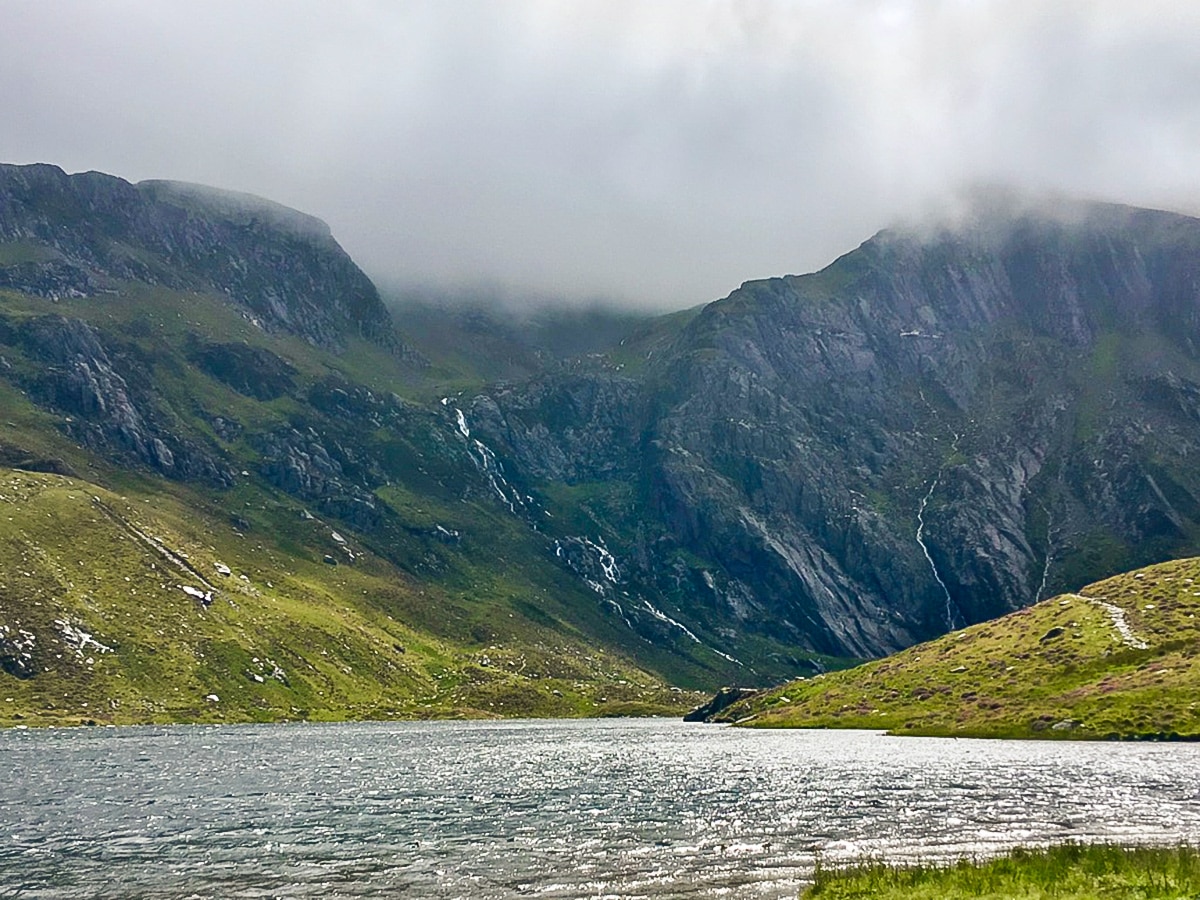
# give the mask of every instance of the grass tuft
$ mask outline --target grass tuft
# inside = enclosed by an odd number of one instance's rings
[[[1068,844],[1047,848],[1020,848],[1003,857],[982,861],[962,860],[946,866],[900,866],[869,862],[834,868],[818,867],[813,885],[801,896],[806,900],[954,900],[961,898],[1051,900],[1179,900],[1200,896],[1200,849],[1190,846],[1162,848],[1091,844]]]

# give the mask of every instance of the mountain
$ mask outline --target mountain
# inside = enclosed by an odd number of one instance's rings
[[[952,227],[882,232],[818,273],[749,282],[684,323],[668,344],[638,360],[614,350],[588,372],[552,373],[485,391],[467,403],[467,417],[529,491],[555,493],[586,510],[621,568],[622,584],[758,674],[796,664],[796,650],[843,656],[879,656],[958,627],[989,619],[1117,571],[1197,552],[1200,367],[1200,220],[1108,205],[1063,203],[1049,210],[994,203]]]
[[[425,402],[436,393],[429,362],[402,340],[373,286],[317,221],[263,200],[162,183],[136,185],[95,173],[69,176],[50,166],[0,167],[0,502],[8,511],[0,527],[0,662],[4,721],[65,723],[417,716],[566,715],[680,711],[693,697],[673,684],[704,686],[718,676],[704,659],[636,639],[596,603],[593,591],[555,557],[554,541],[512,510],[526,508],[485,446],[467,439],[449,403]]]
[[[716,718],[756,727],[838,727],[888,729],[895,733],[989,737],[1200,739],[1200,715],[1194,687],[1200,677],[1200,560],[1191,557],[1120,575],[862,666],[794,682],[727,707]]]
[[[1,533],[0,564],[23,575],[0,594],[1,657],[24,715],[68,717],[51,696],[91,691],[88,710],[108,699],[161,718],[364,715],[572,714],[683,708],[692,698],[669,687],[709,690],[725,682],[761,686],[882,655],[1137,566],[1199,553],[1200,362],[1196,359],[1200,221],[1167,213],[1093,204],[989,205],[951,226],[881,232],[819,273],[748,282],[721,301],[660,317],[604,310],[516,312],[381,295],[318,220],[261,199],[169,182],[129,182],[42,166],[0,166],[0,470],[16,496],[36,497],[51,531],[34,530],[24,500]],[[256,698],[258,658],[298,673],[341,647],[348,685],[313,681],[304,697]],[[100,668],[66,669],[63,622],[114,650]],[[143,668],[160,630],[182,635],[164,669]],[[134,626],[148,606],[175,617],[149,631]],[[403,645],[404,679],[377,664]],[[244,574],[263,605],[246,604]],[[161,683],[136,672],[179,672]]]
[[[390,320],[374,285],[338,246],[324,222],[262,198],[179,182],[148,181],[135,185],[95,171],[70,176],[51,165],[0,166],[0,241],[4,246],[0,286],[48,298],[92,296],[111,291],[122,282],[226,294],[247,319],[266,330],[292,332],[320,347],[341,348],[346,332],[356,332],[387,346],[399,347]]]

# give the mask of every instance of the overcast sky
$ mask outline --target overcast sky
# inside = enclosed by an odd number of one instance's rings
[[[0,0],[0,162],[52,162],[70,171],[98,169],[130,179],[174,178],[259,194],[324,218],[350,253],[374,276],[408,283],[499,286],[517,294],[614,299],[662,309],[715,300],[749,278],[815,270],[895,220],[919,216],[965,184],[989,181],[1200,213],[1200,3],[1189,0],[966,0],[939,2],[653,0],[358,2],[117,0],[91,3]]]

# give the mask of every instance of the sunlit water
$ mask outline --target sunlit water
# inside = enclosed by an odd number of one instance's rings
[[[5,731],[0,739],[0,897],[220,898],[317,897],[497,898],[794,897],[820,858],[937,859],[994,852],[1018,844],[1090,839],[1148,842],[1200,840],[1200,745],[1176,744],[1042,743],[892,738],[866,732],[750,731],[664,721],[614,721],[189,727]]]

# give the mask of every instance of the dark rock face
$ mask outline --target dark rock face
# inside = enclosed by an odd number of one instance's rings
[[[336,440],[331,440],[327,448],[320,435],[310,428],[305,434],[296,429],[259,436],[256,441],[263,456],[262,475],[275,486],[299,498],[317,502],[321,509],[361,530],[368,531],[378,524],[380,514],[370,488],[384,479],[362,451]]]
[[[1125,568],[1198,551],[1200,477],[1192,463],[1200,442],[1200,221],[1163,213],[1097,206],[1054,217],[1014,214],[982,219],[970,227],[921,236],[884,232],[818,274],[750,282],[696,316],[638,382],[597,374],[576,384],[540,381],[492,392],[472,404],[472,423],[518,476],[532,480],[629,482],[637,510],[603,534],[629,585],[671,608],[698,636],[735,655],[756,636],[832,655],[878,655],[969,623],[992,617]]]
[[[27,471],[62,475],[70,477],[78,477],[78,473],[62,459],[33,454],[23,448],[0,440],[0,466]]]
[[[97,172],[69,175],[52,165],[0,166],[0,241],[22,250],[27,257],[0,266],[0,286],[48,297],[88,295],[126,280],[181,289],[206,290],[224,294],[244,309],[247,317],[267,330],[289,332],[327,349],[341,349],[348,334],[359,334],[393,349],[399,356],[419,360],[394,334],[390,318],[373,284],[336,243],[324,222],[259,198],[174,182],[152,181],[136,185]]]
[[[331,376],[311,384],[304,396],[310,414],[289,428],[249,435],[249,441],[261,456],[259,473],[273,485],[362,532],[386,533],[389,528],[404,527],[389,519],[388,509],[374,495],[377,488],[413,475],[414,468],[429,490],[447,490],[445,484],[453,484],[457,496],[469,490],[486,495],[483,483],[464,446],[453,439],[441,414],[409,404],[395,395],[376,393],[364,386]],[[438,542],[457,542],[459,536],[435,531],[424,535]]]
[[[35,676],[39,670],[35,654],[40,655],[35,634],[19,627],[14,628],[7,625],[0,625],[0,670],[18,679],[26,680]]]
[[[100,287],[88,272],[78,266],[62,260],[50,259],[43,262],[21,262],[0,268],[0,287],[38,296],[53,298],[87,296],[96,292]]]
[[[291,392],[295,386],[294,377],[296,370],[279,356],[266,349],[245,344],[225,343],[202,343],[193,348],[191,358],[203,371],[244,395],[260,400],[272,400]]]
[[[636,381],[608,374],[553,372],[515,388],[498,387],[494,395],[477,396],[469,406],[469,419],[496,441],[497,451],[522,460],[524,473],[535,479],[570,483],[627,474],[635,469],[640,440],[638,411],[643,399]]]
[[[43,365],[38,375],[28,381],[31,394],[45,405],[68,415],[64,428],[82,446],[145,463],[167,477],[203,481],[223,487],[233,483],[233,471],[211,449],[188,437],[168,412],[156,403],[152,392],[131,386],[128,375],[144,385],[150,381],[148,373],[139,371],[136,363],[125,359],[122,374],[94,328],[80,320],[46,315],[19,326],[14,330],[26,354]]]

